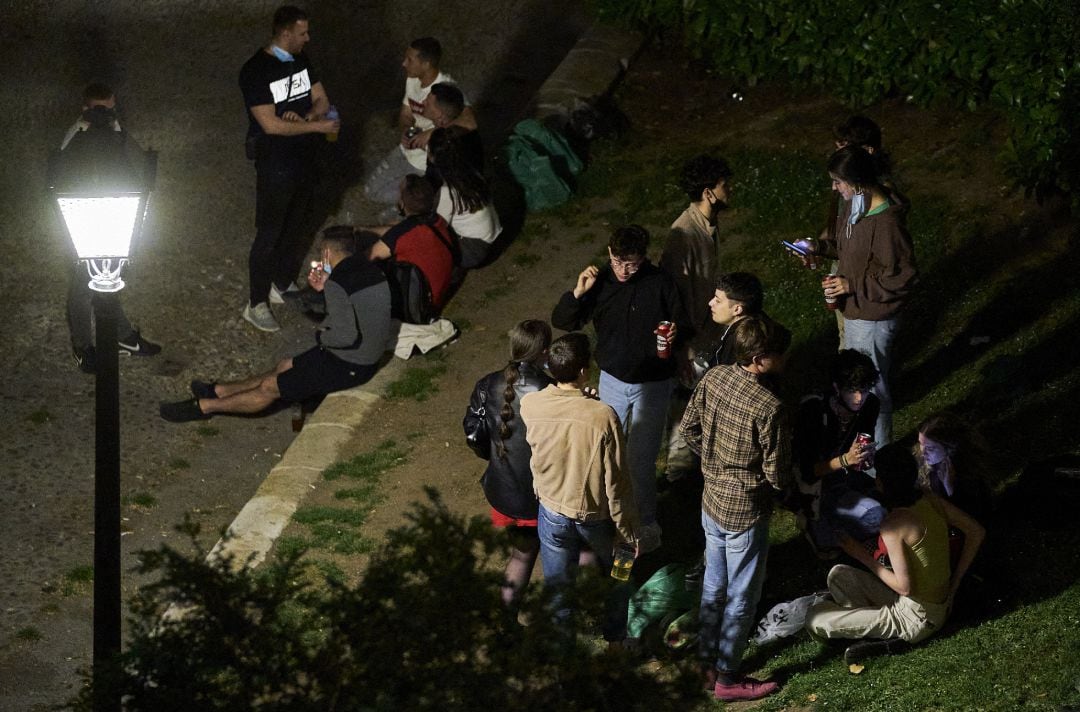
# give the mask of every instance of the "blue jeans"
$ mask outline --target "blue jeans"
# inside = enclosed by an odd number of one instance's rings
[[[674,379],[634,384],[624,382],[601,370],[599,385],[599,398],[614,409],[626,434],[628,455],[627,460],[634,488],[634,494],[642,526],[656,523],[656,460],[663,437],[669,404],[674,385]]]
[[[892,359],[892,347],[898,323],[896,318],[879,321],[862,320],[845,318],[842,348],[859,350],[869,356],[880,373],[880,377],[873,389],[880,402],[880,409],[875,428],[875,441],[878,448],[882,447],[892,441],[892,422],[893,404],[889,384],[889,377]]]
[[[715,660],[715,670],[724,673],[733,674],[738,672],[751,628],[755,622],[755,614],[763,585],[768,546],[768,517],[763,517],[752,527],[742,532],[728,532],[703,511],[701,519],[706,539],[705,559],[706,567],[703,580],[700,610],[700,657],[705,660]]]
[[[399,145],[394,147],[387,155],[375,168],[366,180],[364,186],[364,191],[367,198],[374,202],[391,205],[397,204],[400,194],[400,185],[405,176],[411,174],[423,175],[424,171],[413,166],[408,160]]]
[[[614,522],[610,519],[582,522],[552,511],[540,504],[538,515],[538,534],[540,542],[540,555],[546,584],[556,590],[553,600],[556,620],[565,621],[570,617],[571,610],[563,605],[563,597],[558,591],[572,582],[575,578],[582,544],[588,544],[597,557],[600,571],[603,576],[608,576],[612,565],[615,534]],[[606,641],[625,639],[629,596],[629,586],[615,584],[612,580],[613,588],[607,602],[603,631]]]

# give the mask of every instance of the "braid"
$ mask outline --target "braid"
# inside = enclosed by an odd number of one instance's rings
[[[512,434],[510,424],[514,417],[514,411],[511,404],[516,395],[513,387],[519,377],[519,365],[515,362],[511,361],[505,368],[503,372],[505,383],[502,406],[499,415],[501,421],[499,425],[499,437],[495,444],[498,457],[502,460],[506,460],[506,448],[504,442]]]

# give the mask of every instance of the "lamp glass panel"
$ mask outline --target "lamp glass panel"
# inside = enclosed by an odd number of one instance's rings
[[[128,257],[140,202],[140,196],[112,196],[108,197],[58,197],[58,203],[79,258],[84,259],[99,257]]]

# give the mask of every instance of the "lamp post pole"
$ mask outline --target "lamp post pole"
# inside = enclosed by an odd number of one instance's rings
[[[156,152],[143,152],[143,165],[134,165],[128,155],[126,139],[110,126],[76,132],[65,149],[50,156],[49,181],[60,215],[79,259],[87,263],[96,325],[94,559],[92,699],[94,712],[121,712],[120,657],[122,640],[119,374],[117,326],[119,306],[117,293],[125,286],[120,274],[129,254],[131,244],[140,233],[156,171]]]
[[[108,683],[108,677],[115,668],[117,657],[121,650],[121,578],[120,435],[117,327],[117,292],[96,292],[93,297],[96,322],[96,343],[97,365],[95,392],[96,400],[95,450],[96,459],[95,484],[93,643],[94,712],[118,712],[121,708],[117,685]]]

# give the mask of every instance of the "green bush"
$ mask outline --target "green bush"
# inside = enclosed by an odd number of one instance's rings
[[[386,543],[374,553],[362,580],[354,588],[343,584],[338,571],[321,576],[294,551],[263,570],[234,572],[228,564],[205,562],[205,552],[183,553],[167,547],[143,554],[140,572],[159,574],[157,581],[142,588],[134,600],[126,650],[105,679],[112,692],[122,694],[127,712],[270,710],[295,712],[520,709],[685,709],[701,694],[689,670],[658,679],[618,651],[606,651],[593,644],[586,618],[574,617],[570,628],[556,628],[548,612],[550,600],[543,588],[531,588],[521,607],[530,624],[522,628],[503,606],[500,592],[501,568],[508,553],[506,536],[479,517],[468,519],[451,513],[430,489],[431,503],[406,513],[407,525],[388,534]],[[582,575],[582,584],[569,593],[583,610],[600,611],[608,580]],[[93,691],[88,684],[68,708],[90,710]],[[185,617],[162,622],[161,610],[172,602],[189,612]]]
[[[1001,155],[1011,176],[1030,193],[1040,198],[1059,190],[1077,196],[1080,185],[1080,57],[1080,17],[1074,0],[952,0],[887,0],[876,4],[847,0],[753,0],[737,3],[706,2],[698,0],[591,0],[600,17],[623,21],[643,30],[677,35],[697,57],[751,86],[764,78],[785,80],[827,88],[852,106],[864,106],[895,95],[923,104],[947,100],[972,110],[985,104],[999,108],[1008,119],[1011,133]]]

